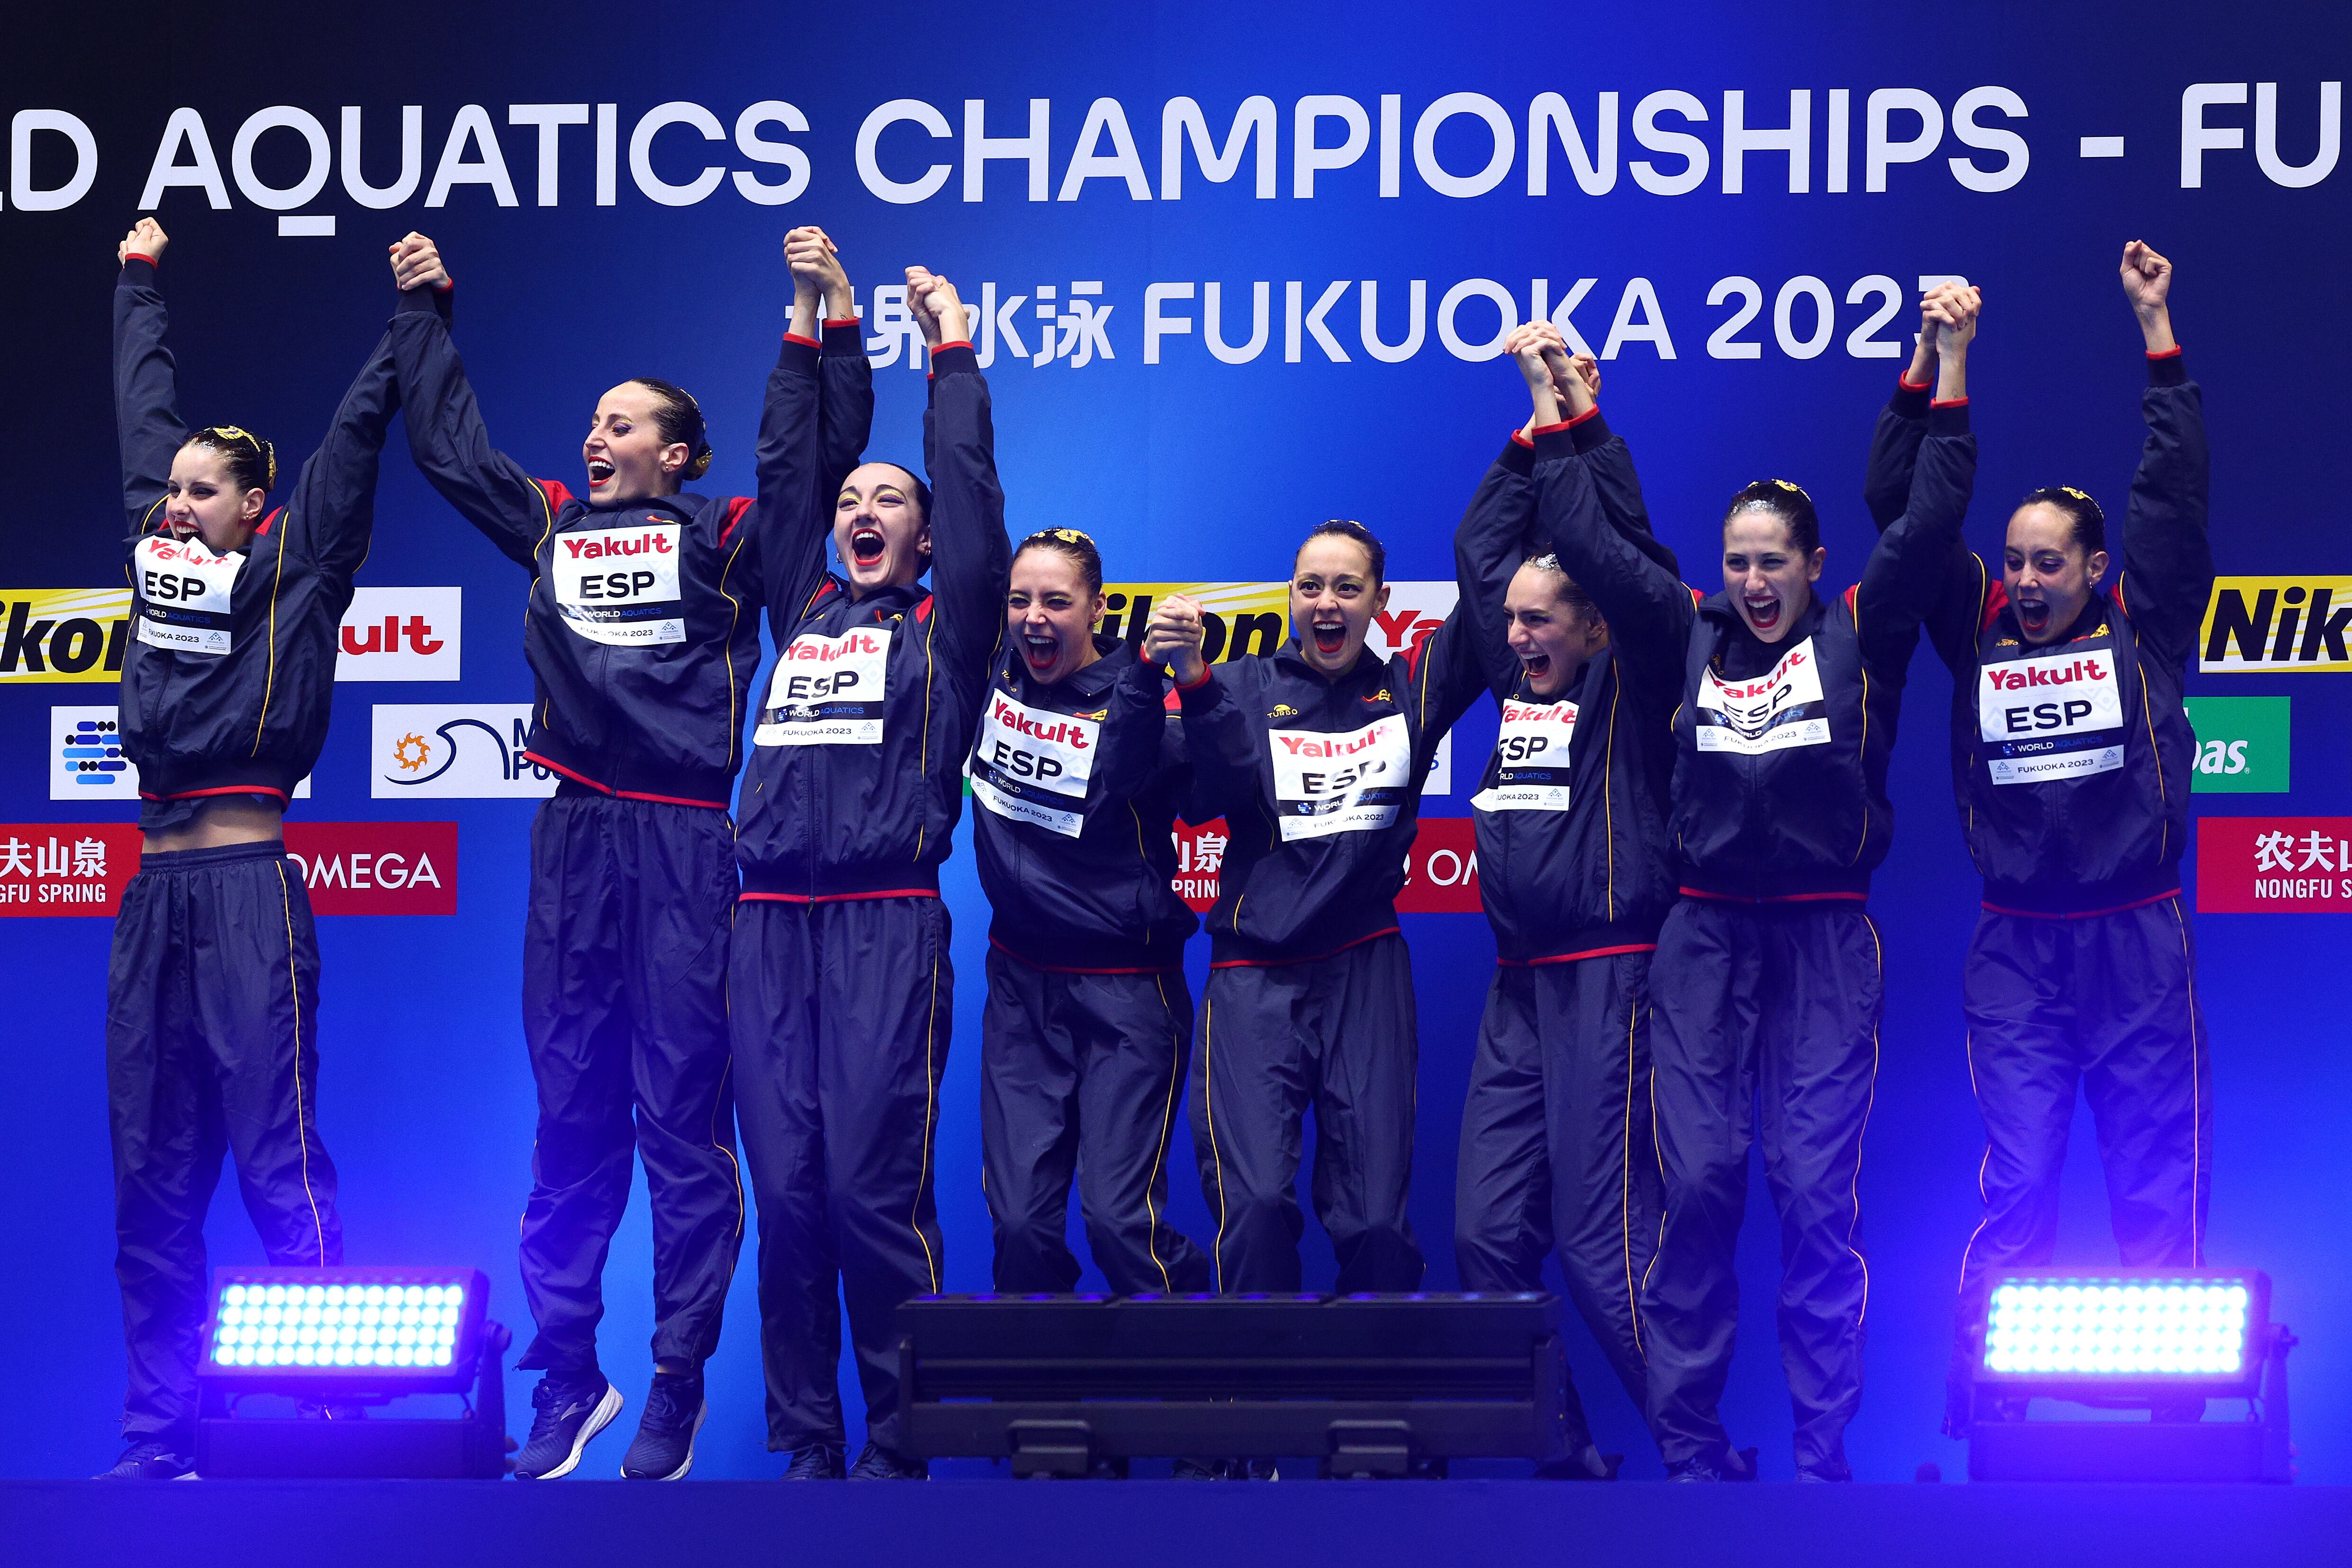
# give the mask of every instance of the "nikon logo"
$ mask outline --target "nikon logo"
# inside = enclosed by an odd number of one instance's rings
[[[2352,576],[2244,576],[2216,578],[2203,625],[2200,668],[2204,672],[2315,671],[2352,671],[2352,651],[2347,651],[2347,636],[2352,636]]]
[[[121,678],[130,624],[131,595],[128,590],[0,590],[0,682],[117,682]]]

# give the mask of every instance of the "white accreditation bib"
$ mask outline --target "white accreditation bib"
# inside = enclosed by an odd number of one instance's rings
[[[229,654],[233,647],[231,612],[234,587],[247,557],[236,552],[215,555],[198,537],[180,540],[161,536],[144,538],[133,551],[133,574],[139,606],[138,638],[146,645],[173,651],[218,657]]]
[[[1279,730],[1269,731],[1276,812],[1285,842],[1351,831],[1380,830],[1393,825],[1411,787],[1412,746],[1403,716],[1391,714],[1353,731],[1335,733]]]
[[[782,651],[772,674],[766,704],[760,711],[753,737],[756,745],[879,744],[883,736],[887,667],[893,628],[886,623],[858,626],[835,637],[803,632]]]
[[[1563,700],[1547,704],[1505,700],[1496,753],[1496,784],[1474,795],[1470,803],[1474,811],[1535,810],[1566,811],[1570,802],[1570,750],[1578,712],[1576,703]]]
[[[1979,731],[1991,783],[1999,785],[2089,776],[2124,766],[2124,715],[2113,649],[2102,647],[2087,650],[2063,650],[1988,663],[1980,668],[1978,698]]]
[[[1696,742],[1697,751],[1758,755],[1786,749],[1829,743],[1832,739],[1812,639],[1809,637],[1786,652],[1769,673],[1748,679],[1726,682],[1711,668],[1706,671],[1696,702]]]
[[[1100,738],[1101,721],[1024,705],[1001,690],[991,690],[971,762],[971,778],[973,799],[1003,818],[1030,823],[1067,837],[1079,837],[1084,825],[1084,807]]]
[[[679,579],[682,525],[669,522],[557,534],[551,552],[552,586],[559,612],[572,631],[589,640],[614,646],[646,646],[686,642]]]

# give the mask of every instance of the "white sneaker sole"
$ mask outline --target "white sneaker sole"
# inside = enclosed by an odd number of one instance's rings
[[[689,1435],[688,1449],[684,1460],[678,1468],[669,1474],[658,1477],[634,1477],[629,1475],[625,1465],[621,1473],[624,1479],[648,1479],[668,1481],[684,1479],[691,1470],[694,1460],[694,1441],[707,1417],[708,1408],[707,1402],[699,1407]]]
[[[585,1446],[614,1420],[626,1403],[616,1386],[608,1383],[605,1394],[583,1423],[574,1439],[569,1454],[562,1463],[531,1479],[560,1479],[571,1473],[580,1463]]]

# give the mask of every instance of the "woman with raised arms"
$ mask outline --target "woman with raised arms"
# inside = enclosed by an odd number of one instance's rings
[[[1787,479],[1759,480],[1735,494],[1723,520],[1722,592],[1702,598],[1603,519],[1612,497],[1577,456],[1570,429],[1536,437],[1539,519],[1572,577],[1592,595],[1619,643],[1654,640],[1683,650],[1671,806],[1682,895],[1664,918],[1651,969],[1653,1084],[1665,1205],[1659,1245],[1640,1292],[1651,1424],[1673,1479],[1697,1481],[1753,1479],[1753,1449],[1734,1454],[1717,1412],[1738,1323],[1735,1243],[1745,1205],[1749,1148],[1759,1141],[1781,1226],[1780,1342],[1795,1416],[1795,1469],[1801,1481],[1850,1479],[1843,1436],[1859,1405],[1869,1276],[1861,1246],[1858,1193],[1863,1139],[1874,1084],[1883,987],[1878,935],[1864,906],[1892,831],[1885,781],[1906,670],[1958,534],[1974,478],[1974,437],[1969,434],[1964,366],[1978,308],[1974,290],[1947,285],[1922,302],[1939,375],[1907,510],[1883,531],[1856,587],[1825,600],[1814,589],[1826,558],[1811,499]],[[1573,420],[1590,399],[1572,377],[1564,387]]]
[[[1542,321],[1515,330],[1505,344],[1529,387],[1534,412],[1487,471],[1471,507],[1505,513],[1505,526],[1465,531],[1492,546],[1487,557],[1458,561],[1459,588],[1502,720],[1496,747],[1473,799],[1482,901],[1496,938],[1497,963],[1478,1033],[1460,1142],[1455,1241],[1461,1287],[1471,1291],[1540,1291],[1546,1255],[1557,1251],[1568,1293],[1638,1412],[1646,1408],[1646,1363],[1637,1289],[1656,1245],[1660,1195],[1649,1098],[1650,959],[1676,887],[1667,826],[1673,752],[1669,721],[1682,690],[1683,644],[1661,621],[1638,621],[1620,637],[1563,565],[1537,519],[1535,442],[1568,447],[1557,510],[1604,512],[1671,577],[1675,559],[1653,539],[1630,458],[1591,400],[1600,378],[1589,356],[1570,361],[1556,327]],[[1616,1461],[1598,1453],[1572,1388],[1565,1457],[1538,1465],[1538,1475],[1569,1479],[1614,1477]],[[1582,412],[1571,419],[1563,410],[1571,376],[1582,384]],[[1594,475],[1622,501],[1604,508]],[[1609,526],[1586,515],[1576,529]]]
[[[272,444],[235,425],[189,430],[181,420],[159,268],[169,239],[151,216],[119,243],[113,317],[116,406],[130,531],[125,552],[134,631],[124,650],[119,720],[122,752],[140,771],[142,852],[116,921],[108,973],[107,1076],[129,1381],[122,1426],[129,1446],[107,1479],[177,1479],[194,1473],[197,1365],[211,1289],[203,1226],[225,1151],[234,1156],[245,1205],[272,1264],[329,1267],[342,1259],[335,1169],[317,1134],[319,954],[305,885],[283,842],[283,811],[320,756],[331,716],[339,626],[369,546],[380,454],[398,400],[390,337],[376,343],[283,503],[269,507],[279,468]],[[420,289],[401,295],[399,311],[435,320],[433,297]]]
[[[867,1410],[868,1437],[851,1479],[919,1479],[928,1470],[899,1447],[898,1305],[942,1286],[932,1148],[953,1007],[949,919],[937,883],[961,810],[963,771],[1006,626],[1007,555],[988,389],[967,336],[966,310],[947,279],[908,268],[908,305],[924,331],[932,365],[924,437],[929,484],[898,463],[868,462],[835,479],[830,531],[840,570],[826,570],[824,530],[813,528],[767,555],[766,592],[778,659],[758,704],[738,843],[743,880],[729,987],[739,1109],[760,1216],[760,1269],[771,1448],[791,1453],[790,1479],[843,1476],[845,1432],[836,1390],[844,1297]]]
[[[531,1193],[521,1223],[521,1275],[538,1332],[518,1365],[542,1370],[531,1433],[514,1461],[520,1478],[566,1476],[624,1404],[596,1356],[604,1263],[631,1189],[633,1149],[646,1167],[654,1236],[654,1378],[623,1476],[671,1480],[687,1475],[705,1407],[702,1365],[716,1346],[744,1219],[735,1159],[725,983],[738,883],[729,801],[740,763],[744,703],[757,668],[761,557],[824,528],[816,500],[860,451],[870,397],[847,279],[821,230],[799,228],[783,244],[794,291],[791,324],[768,383],[757,448],[757,498],[709,497],[685,489],[712,461],[699,407],[681,388],[650,377],[620,382],[599,399],[581,450],[588,493],[539,478],[492,446],[446,321],[430,312],[403,316],[394,333],[416,461],[450,504],[530,576],[523,639],[537,689],[525,758],[562,780],[533,822],[524,947],[523,1025],[540,1104]],[[402,284],[447,293],[451,283],[433,241],[413,233],[393,249]],[[817,337],[820,298],[829,317],[824,350]]]
[[[1297,1290],[1303,1224],[1294,1188],[1306,1112],[1316,1115],[1315,1207],[1337,1253],[1339,1292],[1415,1289],[1424,1265],[1408,1215],[1418,1039],[1409,958],[1394,913],[1423,784],[1439,740],[1486,684],[1466,617],[1459,608],[1426,639],[1386,660],[1365,652],[1364,637],[1389,597],[1382,544],[1359,522],[1333,521],[1312,530],[1297,552],[1289,589],[1290,638],[1276,653],[1204,662],[1200,606],[1177,595],[1155,606],[1142,652],[1172,667],[1203,815],[1223,814],[1231,828],[1219,897],[1207,922],[1214,946],[1199,1022],[1192,1113],[1205,1199],[1216,1222],[1215,1281],[1222,1291]],[[1465,524],[1517,531],[1506,519],[1474,512]],[[1508,554],[1481,542],[1477,554]]]
[[[1005,606],[1006,643],[987,697],[971,765],[979,876],[993,909],[982,1029],[982,1122],[986,1194],[995,1233],[994,1287],[1002,1292],[1072,1291],[1081,1270],[1065,1238],[1074,1171],[1092,1254],[1112,1291],[1121,1294],[1207,1291],[1213,1279],[1208,1256],[1167,1223],[1165,1160],[1189,1057],[1194,1011],[1181,961],[1196,918],[1171,887],[1176,866],[1171,831],[1189,784],[1180,718],[1166,710],[1162,672],[1122,641],[1093,632],[1104,611],[1101,559],[1090,536],[1056,527],[1029,534],[1014,551]]]
[[[2118,1253],[2125,1267],[2201,1268],[2212,1141],[2210,1063],[2196,992],[2193,935],[2179,886],[2195,742],[2182,694],[2214,574],[2208,532],[2209,461],[2200,386],[2188,379],[2168,311],[2172,263],[2137,240],[2123,250],[2120,278],[2143,334],[2147,381],[2140,401],[2148,432],[2129,496],[2121,541],[2126,561],[2109,588],[2105,515],[2088,493],[2066,485],[2033,490],[2008,519],[2000,570],[1958,551],[1927,633],[1954,675],[1953,773],[1965,833],[1985,888],[1962,983],[1970,1076],[1989,1137],[1979,1181],[1986,1213],[1964,1251],[1947,1430],[1966,1435],[1988,1283],[1997,1273],[2047,1265],[2055,1247],[2060,1178],[2079,1084],[2094,1110]],[[1903,511],[1929,424],[1924,360],[1917,360],[1879,423],[1866,489],[1874,513],[1888,520]]]

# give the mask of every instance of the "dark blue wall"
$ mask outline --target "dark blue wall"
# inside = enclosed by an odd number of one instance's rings
[[[0,110],[69,110],[98,140],[96,184],[62,211],[0,210],[8,425],[0,590],[119,583],[119,504],[105,366],[112,261],[173,108],[200,109],[226,175],[236,126],[268,105],[367,108],[373,179],[385,179],[398,105],[424,105],[426,181],[459,105],[488,104],[521,205],[461,184],[444,207],[367,211],[331,180],[304,211],[337,216],[335,238],[289,238],[234,185],[228,211],[179,188],[159,208],[175,241],[164,271],[192,419],[237,421],[306,452],[389,307],[382,247],[412,226],[439,238],[459,279],[460,335],[496,438],[536,470],[575,482],[582,416],[614,380],[653,373],[694,388],[714,425],[713,492],[748,489],[756,397],[789,301],[776,242],[792,223],[825,224],[865,289],[920,260],[978,293],[1101,279],[1115,361],[992,371],[1011,524],[1087,527],[1118,578],[1157,580],[1277,577],[1306,523],[1358,516],[1390,542],[1393,577],[1443,577],[1461,503],[1525,402],[1507,363],[1465,363],[1429,336],[1407,363],[1360,353],[1353,288],[1328,318],[1355,363],[1282,362],[1282,283],[1377,279],[1391,341],[1409,280],[1498,279],[1527,310],[1529,279],[1599,278],[1574,321],[1598,348],[1629,278],[1652,280],[1677,355],[1635,342],[1605,365],[1609,415],[1640,456],[1659,529],[1704,583],[1722,498],[1759,474],[1795,478],[1822,500],[1832,584],[1852,581],[1870,536],[1856,494],[1868,424],[1897,366],[1844,352],[1863,307],[1843,305],[1828,352],[1798,361],[1774,344],[1771,300],[1784,279],[1965,273],[1987,297],[1972,390],[1984,460],[1971,540],[1994,544],[2011,496],[2069,481],[2119,507],[2138,447],[2139,342],[2113,277],[2122,242],[2145,237],[2179,263],[2174,315],[2211,415],[2216,546],[2223,573],[2350,571],[2331,376],[2352,243],[2351,170],[2289,190],[2257,169],[2252,101],[2208,116],[2247,130],[2245,151],[2209,153],[2200,188],[2181,188],[2181,95],[2195,81],[2279,83],[2281,157],[2308,161],[2320,83],[2352,76],[2352,36],[2340,9],[1899,5],[945,6],[893,1],[834,11],[804,6],[478,6],[441,16],[264,7],[231,26],[110,7],[105,26],[24,38],[0,65]],[[353,1260],[478,1262],[515,1321],[514,1224],[527,1186],[533,1102],[516,1017],[527,804],[369,798],[370,704],[525,700],[518,574],[430,495],[394,437],[366,584],[465,586],[467,673],[458,686],[344,686],[309,818],[457,820],[463,841],[456,917],[323,919],[322,1128],[340,1165]],[[1862,1474],[1888,1479],[1958,1450],[1935,1435],[1950,1300],[1981,1141],[1960,1047],[1956,973],[1978,898],[1946,784],[1946,673],[1922,655],[1893,781],[1902,826],[1873,907],[1885,932],[1890,1005],[1862,1186],[1872,1263],[1871,1383],[1851,1446]],[[2352,1480],[2352,1244],[2341,1215],[2348,1064],[2337,989],[2347,924],[2334,915],[2207,915],[2198,925],[2218,1104],[2211,1258],[2273,1272],[2278,1311],[2303,1334],[2295,1415],[2307,1478]],[[110,1458],[121,1382],[100,1043],[106,921],[33,918],[0,923],[0,1097],[14,1124],[0,1144],[0,1342],[17,1348],[0,1475],[86,1474]],[[1067,202],[1027,202],[1020,165],[992,163],[984,200],[886,205],[856,174],[857,126],[887,99],[924,98],[961,131],[966,96],[986,99],[992,134],[1021,130],[1031,96],[1051,98],[1055,190],[1092,100],[1120,101],[1156,194],[1163,102],[1195,97],[1221,136],[1240,99],[1264,93],[1279,110],[1278,196],[1205,182],[1188,158],[1182,200],[1136,202],[1114,178]],[[691,100],[721,120],[773,97],[807,114],[808,190],[790,205],[653,204],[630,179],[626,132],[655,104]],[[1448,1283],[1457,1112],[1492,945],[1476,916],[1412,916],[1423,1049],[1415,1212],[1437,1287]],[[1971,192],[1948,171],[1955,138],[1864,192],[1864,103],[1874,88],[1924,88],[1942,107],[1988,83],[2021,96],[2031,169],[2011,190]],[[989,1231],[978,1185],[976,1051],[983,907],[962,854],[947,869],[962,980],[938,1145],[950,1287],[985,1288]],[[2198,676],[2196,692],[2293,698],[2293,794],[2199,800],[2228,814],[2352,814],[2352,676]],[[1772,1342],[1775,1232],[1760,1182],[1742,1258],[1748,1297],[1727,1416],[1783,1475],[1789,1419]],[[1518,126],[1518,160],[1491,194],[1449,199],[1416,174],[1412,127],[1432,99],[1487,93]],[[1213,278],[1245,317],[1249,281],[1274,282],[1274,344],[1251,365],[1216,363],[1193,332],[1143,363],[1144,286]],[[0,684],[0,821],[49,823],[129,815],[47,800],[48,706],[109,700],[108,687]],[[698,1474],[766,1475],[750,1268],[738,1277]],[[1584,195],[1555,147],[1550,195],[1526,195],[1528,103],[1560,91],[1591,136],[1598,92],[1620,93],[1621,173],[1608,195]],[[559,205],[536,206],[536,132],[505,124],[509,103],[617,101],[623,141],[617,205],[593,205],[590,131],[565,130]],[[1708,179],[1681,196],[1637,187],[1631,118],[1641,96],[1673,88],[1707,106]],[[1786,125],[1789,90],[1812,90],[1811,192],[1790,195],[1785,153],[1750,153],[1744,195],[1722,191],[1722,94],[1737,88],[1754,124]],[[1375,150],[1294,197],[1292,104],[1308,92],[1350,95],[1372,116]],[[605,1362],[635,1401],[647,1370],[647,1230],[638,1207],[613,1250]],[[1736,274],[1763,285],[1757,361],[1710,358],[1710,285]],[[2070,1169],[2063,1258],[2112,1258],[2086,1120]],[[903,366],[881,371],[876,453],[914,452],[923,383]],[[1656,1460],[1592,1354],[1579,1352],[1603,1444]],[[1377,195],[1381,94],[1402,95],[1402,194]],[[1828,192],[1828,90],[1851,89],[1851,190]],[[673,128],[655,152],[665,179],[741,158]],[[959,152],[902,124],[881,145],[897,179]],[[219,1261],[258,1256],[227,1183],[210,1229]],[[1437,149],[1456,172],[1485,161],[1486,132],[1455,119]],[[279,186],[299,177],[299,138],[271,132],[257,167]],[[1185,1149],[1172,1202],[1179,1225],[1208,1230]],[[1479,712],[1457,739],[1457,771],[1473,776],[1494,721]],[[36,188],[70,171],[59,136],[33,142]],[[2079,137],[2121,134],[2121,162],[2078,158]],[[1312,1235],[1309,1278],[1329,1278],[1328,1247]],[[1466,814],[1466,784],[1431,814]]]

